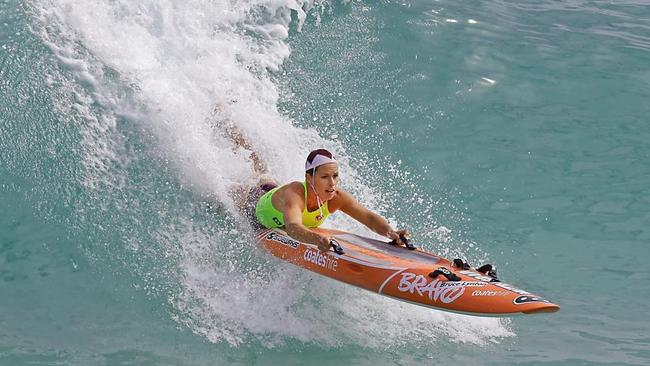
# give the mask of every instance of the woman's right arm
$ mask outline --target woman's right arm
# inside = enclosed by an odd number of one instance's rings
[[[328,251],[330,247],[330,238],[327,236],[321,235],[314,232],[305,227],[302,223],[286,223],[285,229],[288,235],[297,240],[305,243],[309,243],[314,244],[318,246],[319,250],[324,251]]]
[[[330,247],[330,237],[316,233],[303,225],[302,220],[303,202],[304,198],[291,190],[288,190],[281,193],[277,207],[283,213],[285,228],[287,234],[298,241],[318,245],[320,251],[327,251]]]

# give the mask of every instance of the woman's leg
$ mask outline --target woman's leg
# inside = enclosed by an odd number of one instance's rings
[[[261,176],[268,173],[268,169],[260,157],[253,149],[251,145],[234,123],[226,111],[223,105],[219,104],[214,108],[212,117],[217,126],[221,127],[225,136],[232,141],[236,147],[241,147],[250,152],[250,157],[253,163],[253,170]]]
[[[250,157],[253,163],[253,168],[259,177],[257,184],[253,187],[245,186],[239,186],[230,191],[230,195],[232,198],[238,211],[255,221],[254,208],[257,202],[262,195],[277,185],[277,182],[268,175],[268,170],[260,157],[253,149],[251,145],[241,132],[235,125],[222,104],[218,104],[213,111],[212,119],[216,126],[222,129],[225,136],[233,143],[235,147],[241,147],[250,152]]]

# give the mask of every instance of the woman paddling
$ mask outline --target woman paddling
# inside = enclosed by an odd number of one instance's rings
[[[305,165],[305,182],[294,181],[279,187],[275,181],[263,177],[259,184],[250,191],[245,204],[246,215],[256,224],[268,228],[283,228],[289,236],[299,241],[318,245],[319,250],[326,251],[330,249],[332,238],[328,235],[319,234],[309,229],[320,226],[330,214],[340,210],[378,234],[394,240],[396,244],[405,245],[404,238],[408,236],[408,230],[394,230],[385,218],[371,211],[362,205],[348,192],[338,187],[339,179],[339,165],[330,152],[324,149],[318,149],[309,153]],[[260,161],[257,157],[252,155],[254,161]]]
[[[407,230],[394,230],[385,218],[369,210],[362,205],[348,192],[339,188],[339,166],[331,153],[325,149],[318,149],[309,153],[305,165],[305,181],[301,182],[296,181],[280,186],[274,180],[269,178],[267,168],[245,137],[235,125],[223,105],[216,105],[211,120],[235,145],[249,151],[255,172],[260,176],[258,184],[250,190],[240,188],[231,192],[237,206],[249,219],[254,226],[269,228],[283,228],[289,236],[299,241],[317,245],[322,252],[330,249],[332,238],[328,235],[319,234],[309,229],[320,226],[330,214],[340,210],[377,233],[393,240],[395,244],[406,245],[405,241],[409,234]],[[408,248],[414,249],[413,245]]]

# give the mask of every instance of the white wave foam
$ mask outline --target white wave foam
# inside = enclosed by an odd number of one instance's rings
[[[314,2],[291,0],[260,0],[216,2],[204,0],[170,0],[114,1],[34,0],[33,9],[42,27],[40,33],[60,59],[90,91],[94,101],[81,101],[86,107],[97,101],[108,110],[109,118],[86,130],[95,147],[110,139],[106,131],[115,129],[114,116],[125,116],[157,139],[155,150],[177,167],[181,179],[201,193],[213,195],[232,209],[228,193],[233,187],[254,180],[251,162],[243,150],[237,149],[225,138],[213,114],[215,106],[219,106],[248,138],[276,178],[282,181],[301,178],[300,163],[308,150],[316,146],[335,150],[350,184],[358,187],[357,192],[365,191],[363,201],[376,208],[380,206],[381,195],[366,189],[350,165],[343,149],[338,143],[320,138],[314,131],[295,128],[277,109],[278,93],[268,71],[278,70],[291,51],[287,41],[292,11],[296,12],[300,28]],[[177,320],[211,341],[240,344],[252,336],[271,346],[287,338],[337,345],[345,341],[369,347],[383,347],[386,339],[420,339],[428,342],[445,335],[457,341],[481,344],[495,337],[511,335],[504,323],[496,319],[479,319],[441,313],[384,298],[292,268],[241,242],[233,244],[206,233],[187,217],[183,226],[169,225],[159,237],[162,256],[176,261],[180,272],[181,290],[169,299],[178,310]],[[107,149],[91,148],[94,159],[114,159],[115,150],[107,145]],[[338,227],[358,230],[360,226],[343,217],[332,221]],[[96,172],[98,180],[106,172]]]

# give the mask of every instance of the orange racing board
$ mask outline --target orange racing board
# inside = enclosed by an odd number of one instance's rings
[[[265,229],[258,232],[258,241],[264,248],[277,257],[316,273],[396,299],[440,310],[483,316],[510,316],[520,314],[555,312],[559,310],[559,306],[541,297],[520,289],[479,272],[472,268],[466,269],[455,267],[452,261],[418,249],[410,250],[400,246],[394,246],[381,241],[338,230],[315,228],[315,232],[330,235],[343,247],[344,253],[340,255],[331,250],[324,252],[319,251],[316,245],[298,242],[279,229]],[[448,279],[441,271],[451,275],[456,281]]]

